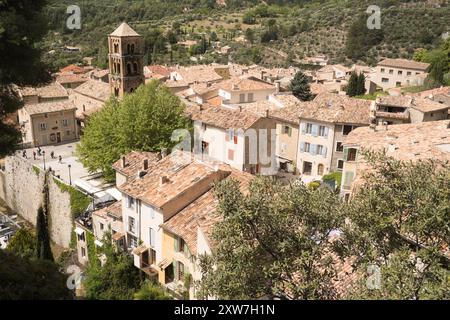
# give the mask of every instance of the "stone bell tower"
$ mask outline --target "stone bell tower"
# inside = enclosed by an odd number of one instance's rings
[[[115,31],[108,36],[109,52],[109,81],[112,95],[119,98],[123,97],[125,93],[130,93],[136,90],[138,86],[144,83],[143,67],[144,45],[143,38],[126,23],[124,21]]]

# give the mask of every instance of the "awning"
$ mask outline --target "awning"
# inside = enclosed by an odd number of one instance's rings
[[[164,269],[168,267],[172,262],[171,260],[167,259],[163,259],[163,260],[159,262],[157,266],[162,269]]]
[[[98,240],[96,240],[94,241],[95,245],[97,245],[98,247],[102,247],[103,245],[103,243]]]
[[[85,232],[84,231],[82,228],[78,227],[76,227],[74,231],[75,231],[76,234],[81,235]]]
[[[147,250],[149,249],[144,245],[141,245],[137,247],[131,252],[136,255],[140,255]]]
[[[125,236],[124,235],[123,233],[116,232],[113,236],[112,234],[112,238],[114,241],[118,241]]]

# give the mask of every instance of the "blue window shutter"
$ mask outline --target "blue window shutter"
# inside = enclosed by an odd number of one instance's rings
[[[327,147],[324,146],[323,149],[323,156],[326,157],[327,155]]]
[[[310,147],[310,153],[313,155],[317,154],[316,153],[317,146],[314,144],[313,143]]]
[[[324,137],[328,137],[329,130],[330,129],[326,127],[325,126]]]
[[[303,123],[301,125],[301,130],[302,134],[305,134],[306,132],[306,125],[307,124]]]
[[[303,152],[304,152],[305,148],[305,142],[300,142],[300,151]]]

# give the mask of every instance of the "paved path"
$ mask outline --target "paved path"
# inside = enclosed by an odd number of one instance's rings
[[[59,176],[64,181],[69,184],[71,179],[72,182],[81,178],[89,175],[89,173],[78,160],[75,155],[76,145],[79,142],[73,142],[64,144],[41,147],[41,151],[45,151],[45,169],[51,168],[55,176]],[[37,153],[37,148],[30,148],[26,150],[27,159],[44,170],[44,155],[38,156]],[[16,153],[22,157],[22,149]],[[36,151],[36,159],[33,159],[33,151]],[[51,152],[54,151],[54,159],[51,158]],[[62,160],[60,163],[58,157],[62,156]],[[71,166],[69,175],[69,165]]]

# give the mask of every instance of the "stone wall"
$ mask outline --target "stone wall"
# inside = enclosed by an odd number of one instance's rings
[[[42,203],[42,193],[44,178],[44,172],[33,166],[29,161],[17,156],[6,157],[4,171],[0,171],[0,196],[12,210],[34,225],[36,221],[37,210]],[[69,247],[72,229],[72,217],[70,203],[70,193],[61,191],[59,187],[54,181],[53,176],[49,180],[50,214],[49,223],[50,235],[53,242],[62,247]]]

